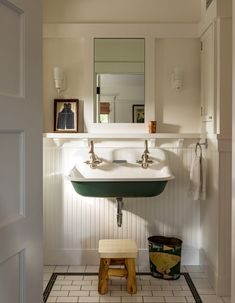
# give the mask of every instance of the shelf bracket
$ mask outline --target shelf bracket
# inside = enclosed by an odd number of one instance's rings
[[[184,139],[183,138],[179,138],[181,139],[178,139],[177,146],[179,148],[183,148],[184,143]]]

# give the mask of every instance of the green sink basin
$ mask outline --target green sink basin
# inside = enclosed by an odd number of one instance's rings
[[[85,180],[80,181],[76,180],[77,181],[71,181],[74,188],[77,193],[83,196],[92,197],[151,197],[156,196],[162,193],[167,183],[167,180],[160,180],[162,181],[156,180],[127,180],[117,181],[107,180],[83,181]]]

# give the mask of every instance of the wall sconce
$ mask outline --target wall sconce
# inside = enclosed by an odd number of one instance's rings
[[[58,95],[58,97],[61,97],[61,92],[65,90],[65,75],[63,69],[59,67],[54,67],[54,75],[55,87],[57,91]]]
[[[182,89],[183,85],[184,76],[183,71],[181,68],[175,67],[173,70],[173,71],[171,75],[171,83],[172,89],[174,89],[178,90]]]

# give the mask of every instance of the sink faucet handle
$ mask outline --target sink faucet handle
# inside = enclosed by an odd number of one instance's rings
[[[145,140],[145,148],[144,152],[146,153],[150,153],[148,149],[148,142],[149,141]]]
[[[145,149],[142,155],[141,154],[141,159],[136,161],[136,163],[140,164],[142,168],[146,169],[150,166],[148,165],[153,163],[153,160],[150,158],[149,153],[150,155],[148,148],[148,142],[149,141],[145,140]]]
[[[96,168],[97,166],[98,165],[102,163],[103,161],[97,157],[97,156],[94,152],[94,144],[92,139],[90,143],[90,149],[89,151],[90,157],[91,158],[83,163],[89,164],[91,168]]]
[[[89,153],[93,154],[94,152],[94,143],[92,139],[90,142],[90,148]]]

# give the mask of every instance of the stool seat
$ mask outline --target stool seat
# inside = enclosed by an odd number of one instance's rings
[[[99,241],[99,247],[98,251],[100,255],[99,281],[98,286],[98,290],[100,294],[106,294],[108,291],[108,281],[110,276],[125,277],[127,278],[127,291],[132,294],[137,292],[136,282],[135,263],[135,259],[137,255],[138,250],[135,241],[127,239],[103,239]],[[124,265],[124,268],[110,268],[109,265]]]
[[[137,251],[138,251],[136,243],[134,240],[124,239],[101,239],[103,240],[99,240],[99,247],[98,251],[100,255],[101,258],[136,258],[137,256]]]

